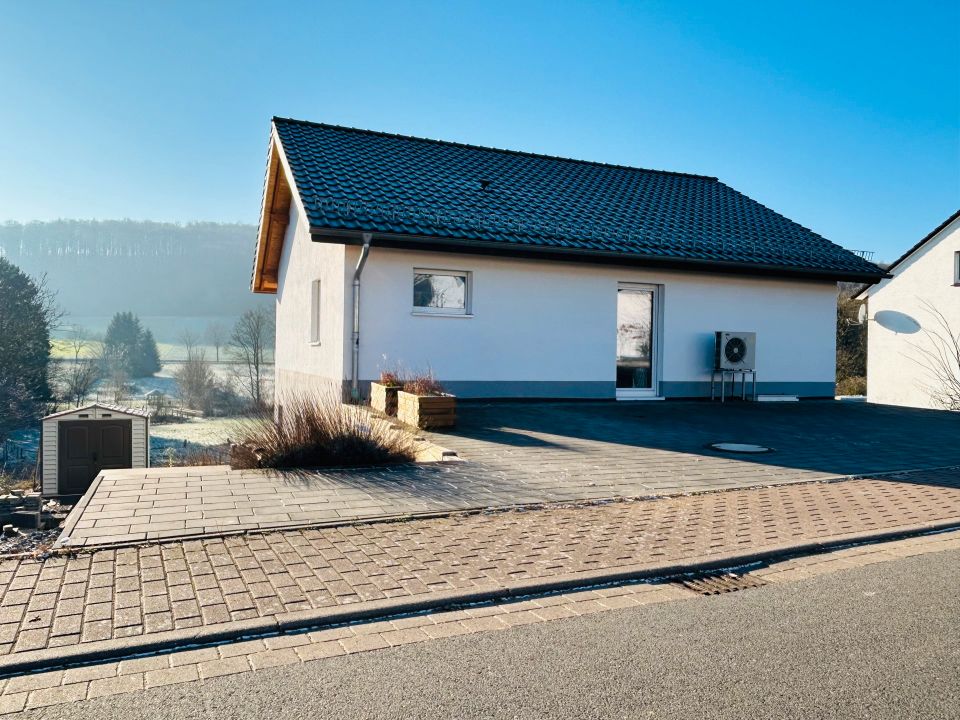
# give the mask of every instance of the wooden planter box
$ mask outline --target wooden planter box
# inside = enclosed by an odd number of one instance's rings
[[[397,401],[399,386],[388,386],[375,382],[371,382],[370,404],[373,409],[389,416],[395,416],[397,413]]]
[[[452,395],[420,396],[400,390],[398,394],[397,417],[401,422],[424,429],[452,427],[456,424],[456,397]]]

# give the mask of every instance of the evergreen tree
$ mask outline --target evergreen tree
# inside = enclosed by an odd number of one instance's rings
[[[50,399],[51,393],[48,378],[50,354],[50,330],[61,317],[55,305],[53,293],[47,289],[43,280],[35,281],[0,255],[0,440],[14,426],[30,420],[39,411],[39,404]]]
[[[151,330],[145,329],[139,338],[137,358],[139,363],[138,376],[151,376],[161,369],[160,359],[157,344]]]
[[[103,348],[105,360],[113,369],[120,369],[131,377],[142,377],[152,375],[160,369],[159,354],[152,332],[143,328],[138,317],[131,312],[118,312],[113,317],[104,336]]]

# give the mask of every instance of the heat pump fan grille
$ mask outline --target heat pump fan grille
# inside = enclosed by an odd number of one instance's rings
[[[743,339],[738,337],[734,337],[729,339],[725,345],[724,352],[726,358],[728,362],[736,364],[742,362],[747,352],[747,346]]]
[[[715,346],[715,369],[726,371],[753,371],[756,367],[756,333],[743,331],[717,331]]]

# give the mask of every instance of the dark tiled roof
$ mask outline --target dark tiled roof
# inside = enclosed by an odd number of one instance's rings
[[[629,256],[637,258],[689,260],[773,267],[847,277],[882,276],[882,271],[873,264],[763,206],[712,177],[626,167],[275,118],[275,126],[312,228],[390,233],[503,245]]]

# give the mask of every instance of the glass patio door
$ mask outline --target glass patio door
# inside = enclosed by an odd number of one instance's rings
[[[657,395],[655,362],[656,352],[656,313],[657,295],[655,286],[623,286],[618,289],[617,310],[616,395],[618,399],[638,398]]]

